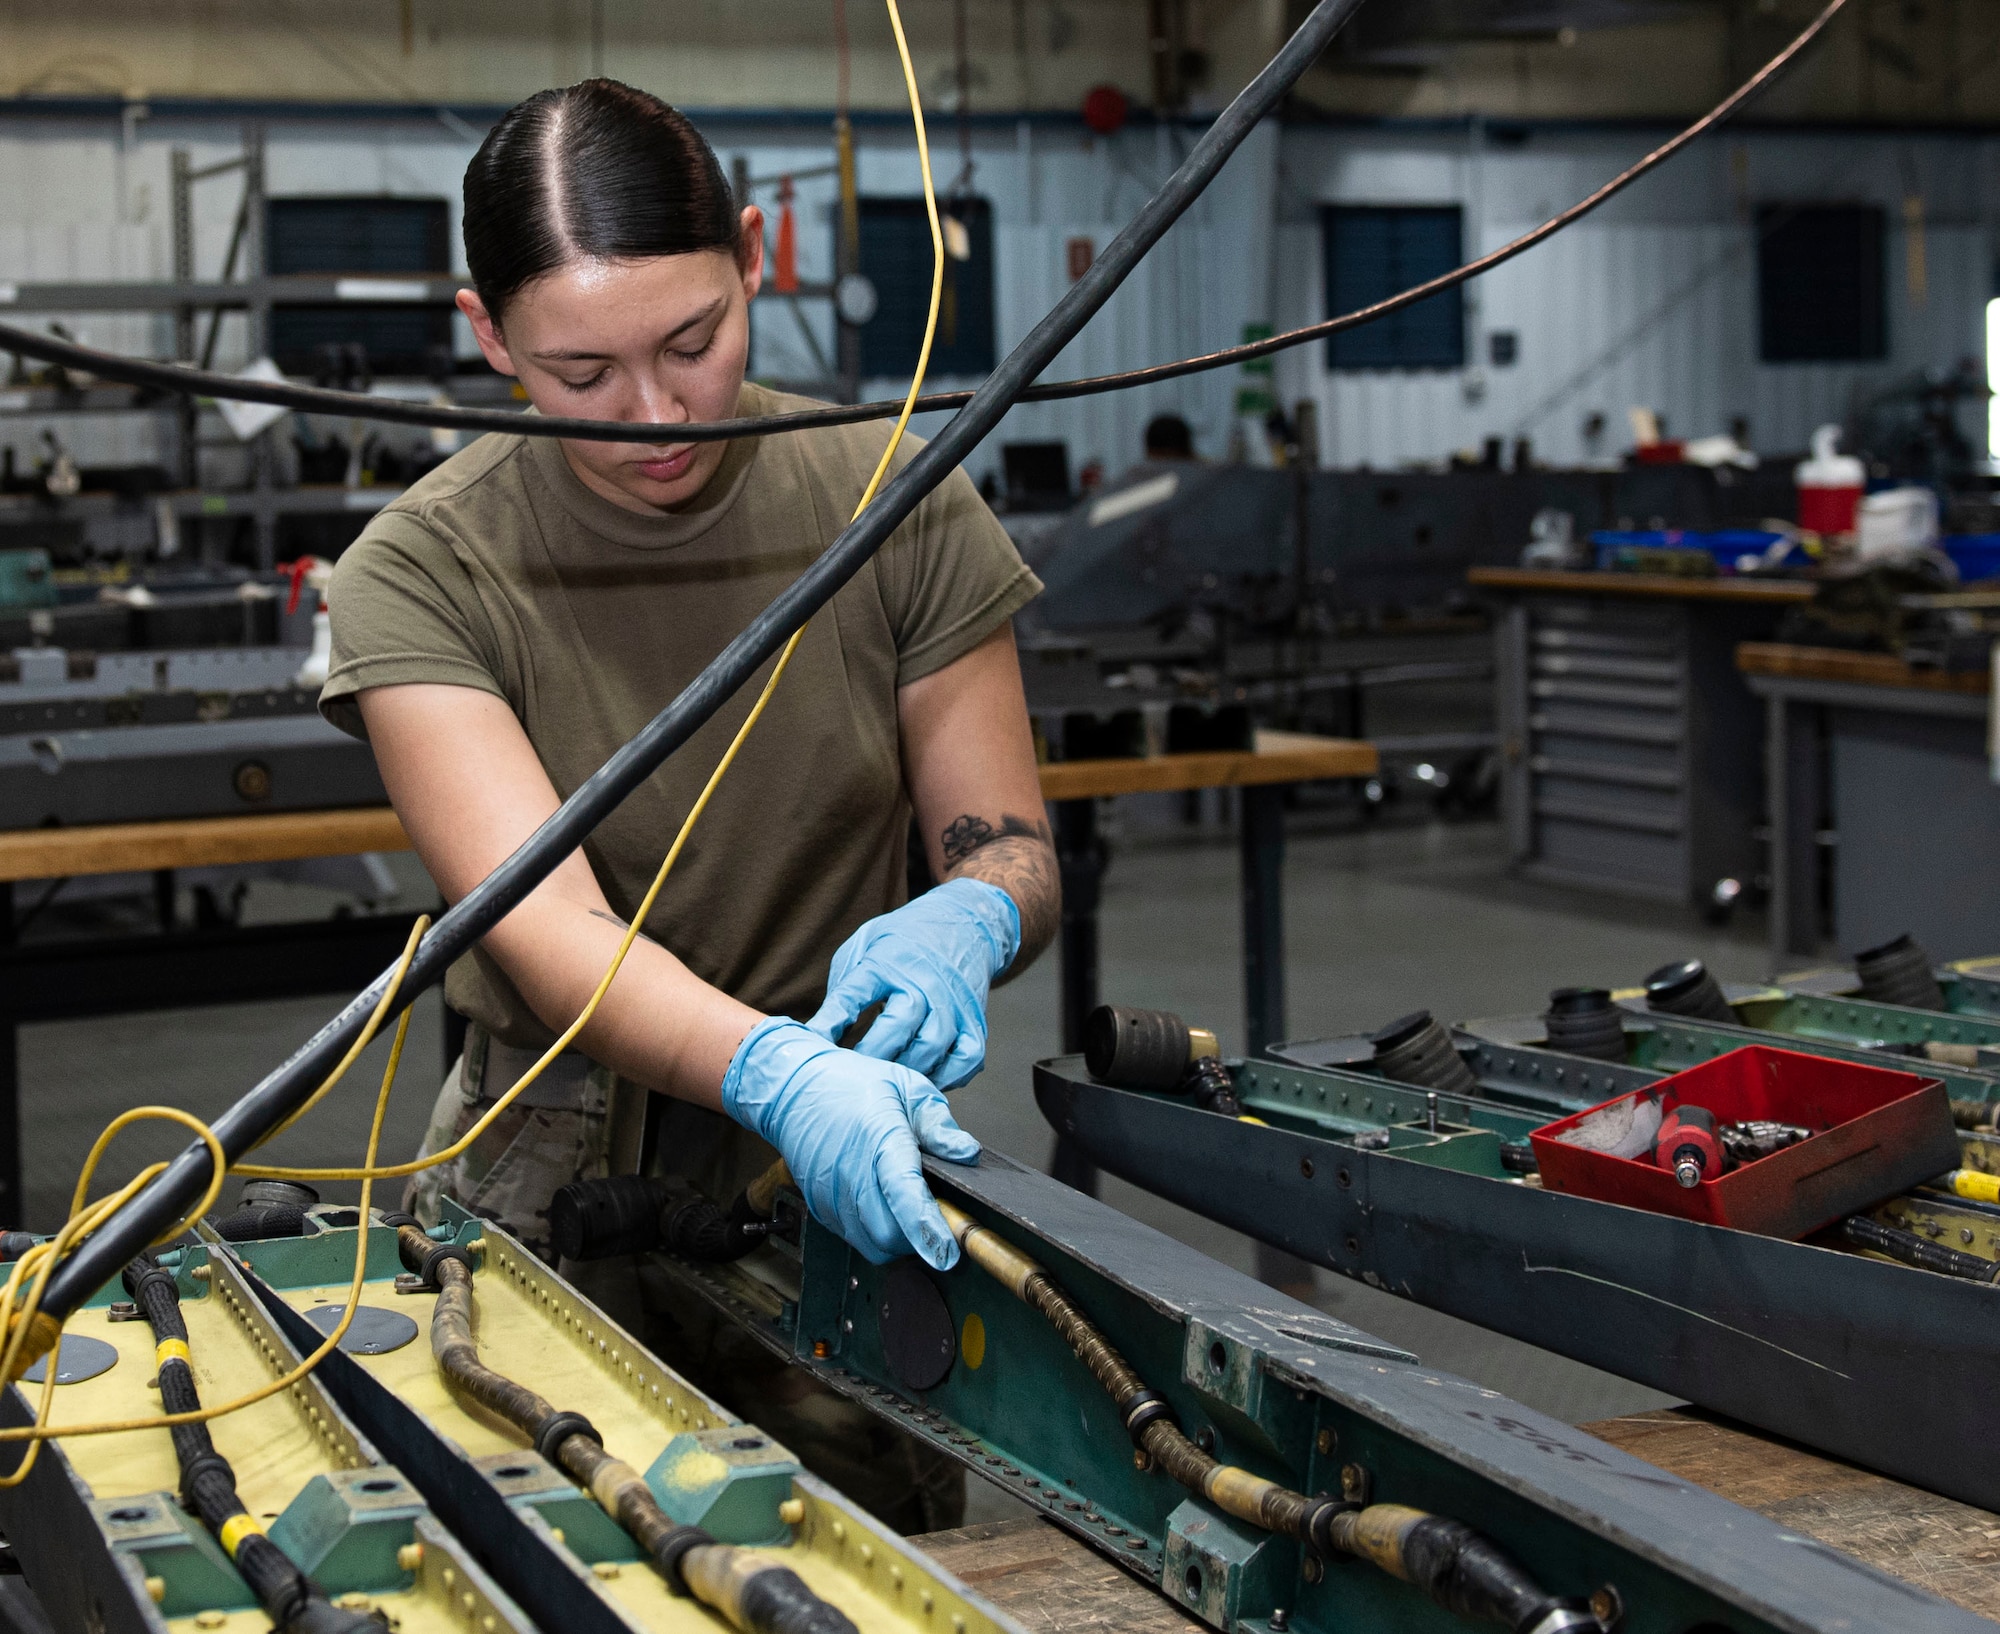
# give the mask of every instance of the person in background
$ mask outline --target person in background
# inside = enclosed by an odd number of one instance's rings
[[[1184,418],[1176,414],[1162,414],[1149,421],[1144,431],[1144,456],[1149,461],[1191,461],[1195,459],[1191,429]]]

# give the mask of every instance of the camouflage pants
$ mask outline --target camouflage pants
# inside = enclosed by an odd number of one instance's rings
[[[808,1468],[904,1534],[946,1529],[962,1524],[965,1502],[964,1473],[957,1464],[859,1406],[828,1390],[642,1260],[624,1259],[559,1265],[562,1274],[685,1378],[792,1449]],[[426,1224],[435,1224],[441,1196],[496,1222],[553,1264],[547,1212],[553,1193],[572,1180],[629,1171],[636,1163],[647,1096],[572,1052],[560,1059],[459,1158],[412,1177],[403,1206]],[[534,1053],[502,1046],[476,1027],[438,1094],[421,1149],[426,1156],[461,1139],[534,1059]],[[662,1109],[674,1128],[658,1147],[695,1158],[673,1166],[722,1202],[771,1159],[769,1149],[721,1115],[674,1103]]]

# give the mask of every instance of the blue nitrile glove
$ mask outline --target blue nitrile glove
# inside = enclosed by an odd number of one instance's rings
[[[960,1250],[922,1177],[919,1150],[950,1161],[969,1163],[980,1153],[979,1142],[956,1125],[941,1093],[916,1071],[837,1048],[795,1021],[772,1017],[753,1029],[739,1046],[721,1085],[722,1106],[731,1117],[779,1149],[815,1218],[838,1233],[873,1263],[884,1264],[914,1250],[937,1270],[950,1269]]]
[[[883,1003],[883,1009],[855,1048],[861,1054],[897,1062],[925,1075],[946,1091],[966,1083],[982,1069],[986,1042],[986,1001],[991,980],[1011,965],[1020,943],[1020,912],[1008,892],[982,880],[958,879],[934,888],[897,909],[863,923],[837,951],[830,965],[826,1000],[806,1025],[830,1041],[839,1039],[872,1004]]]

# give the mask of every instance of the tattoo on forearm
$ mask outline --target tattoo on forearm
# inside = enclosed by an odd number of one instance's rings
[[[955,819],[943,830],[941,838],[943,859],[948,870],[955,869],[979,850],[1002,838],[1026,838],[1039,840],[1043,845],[1052,847],[1052,837],[1048,823],[1044,818],[1026,819],[1012,815],[1004,815],[999,830],[983,818],[973,814],[965,814]]]
[[[608,922],[623,930],[630,928],[630,922],[608,910],[595,909],[589,911],[592,916]],[[655,940],[642,931],[639,939],[650,941]]]
[[[1045,819],[1003,815],[998,827],[976,814],[964,814],[953,820],[941,833],[941,850],[947,878],[976,878],[1004,889],[1013,899],[1022,917],[1020,950],[1003,980],[1026,969],[1053,938],[1060,920],[1061,886],[1050,827]]]

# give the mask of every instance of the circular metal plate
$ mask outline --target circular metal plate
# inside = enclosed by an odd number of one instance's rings
[[[416,1338],[419,1325],[410,1317],[401,1312],[362,1304],[356,1310],[354,1318],[338,1347],[344,1354],[379,1355],[400,1349]],[[330,1334],[338,1325],[344,1306],[337,1304],[323,1304],[305,1311],[305,1319],[323,1334]]]
[[[88,1380],[109,1371],[119,1359],[118,1349],[110,1343],[82,1335],[65,1335],[61,1340],[57,1363],[56,1383],[60,1386]],[[24,1382],[39,1384],[46,1378],[47,1356],[34,1363],[22,1376]]]
[[[911,1390],[930,1390],[946,1379],[956,1358],[957,1347],[953,1320],[940,1290],[914,1256],[894,1263],[884,1276],[878,1310],[880,1338],[885,1356],[897,1377]]]

